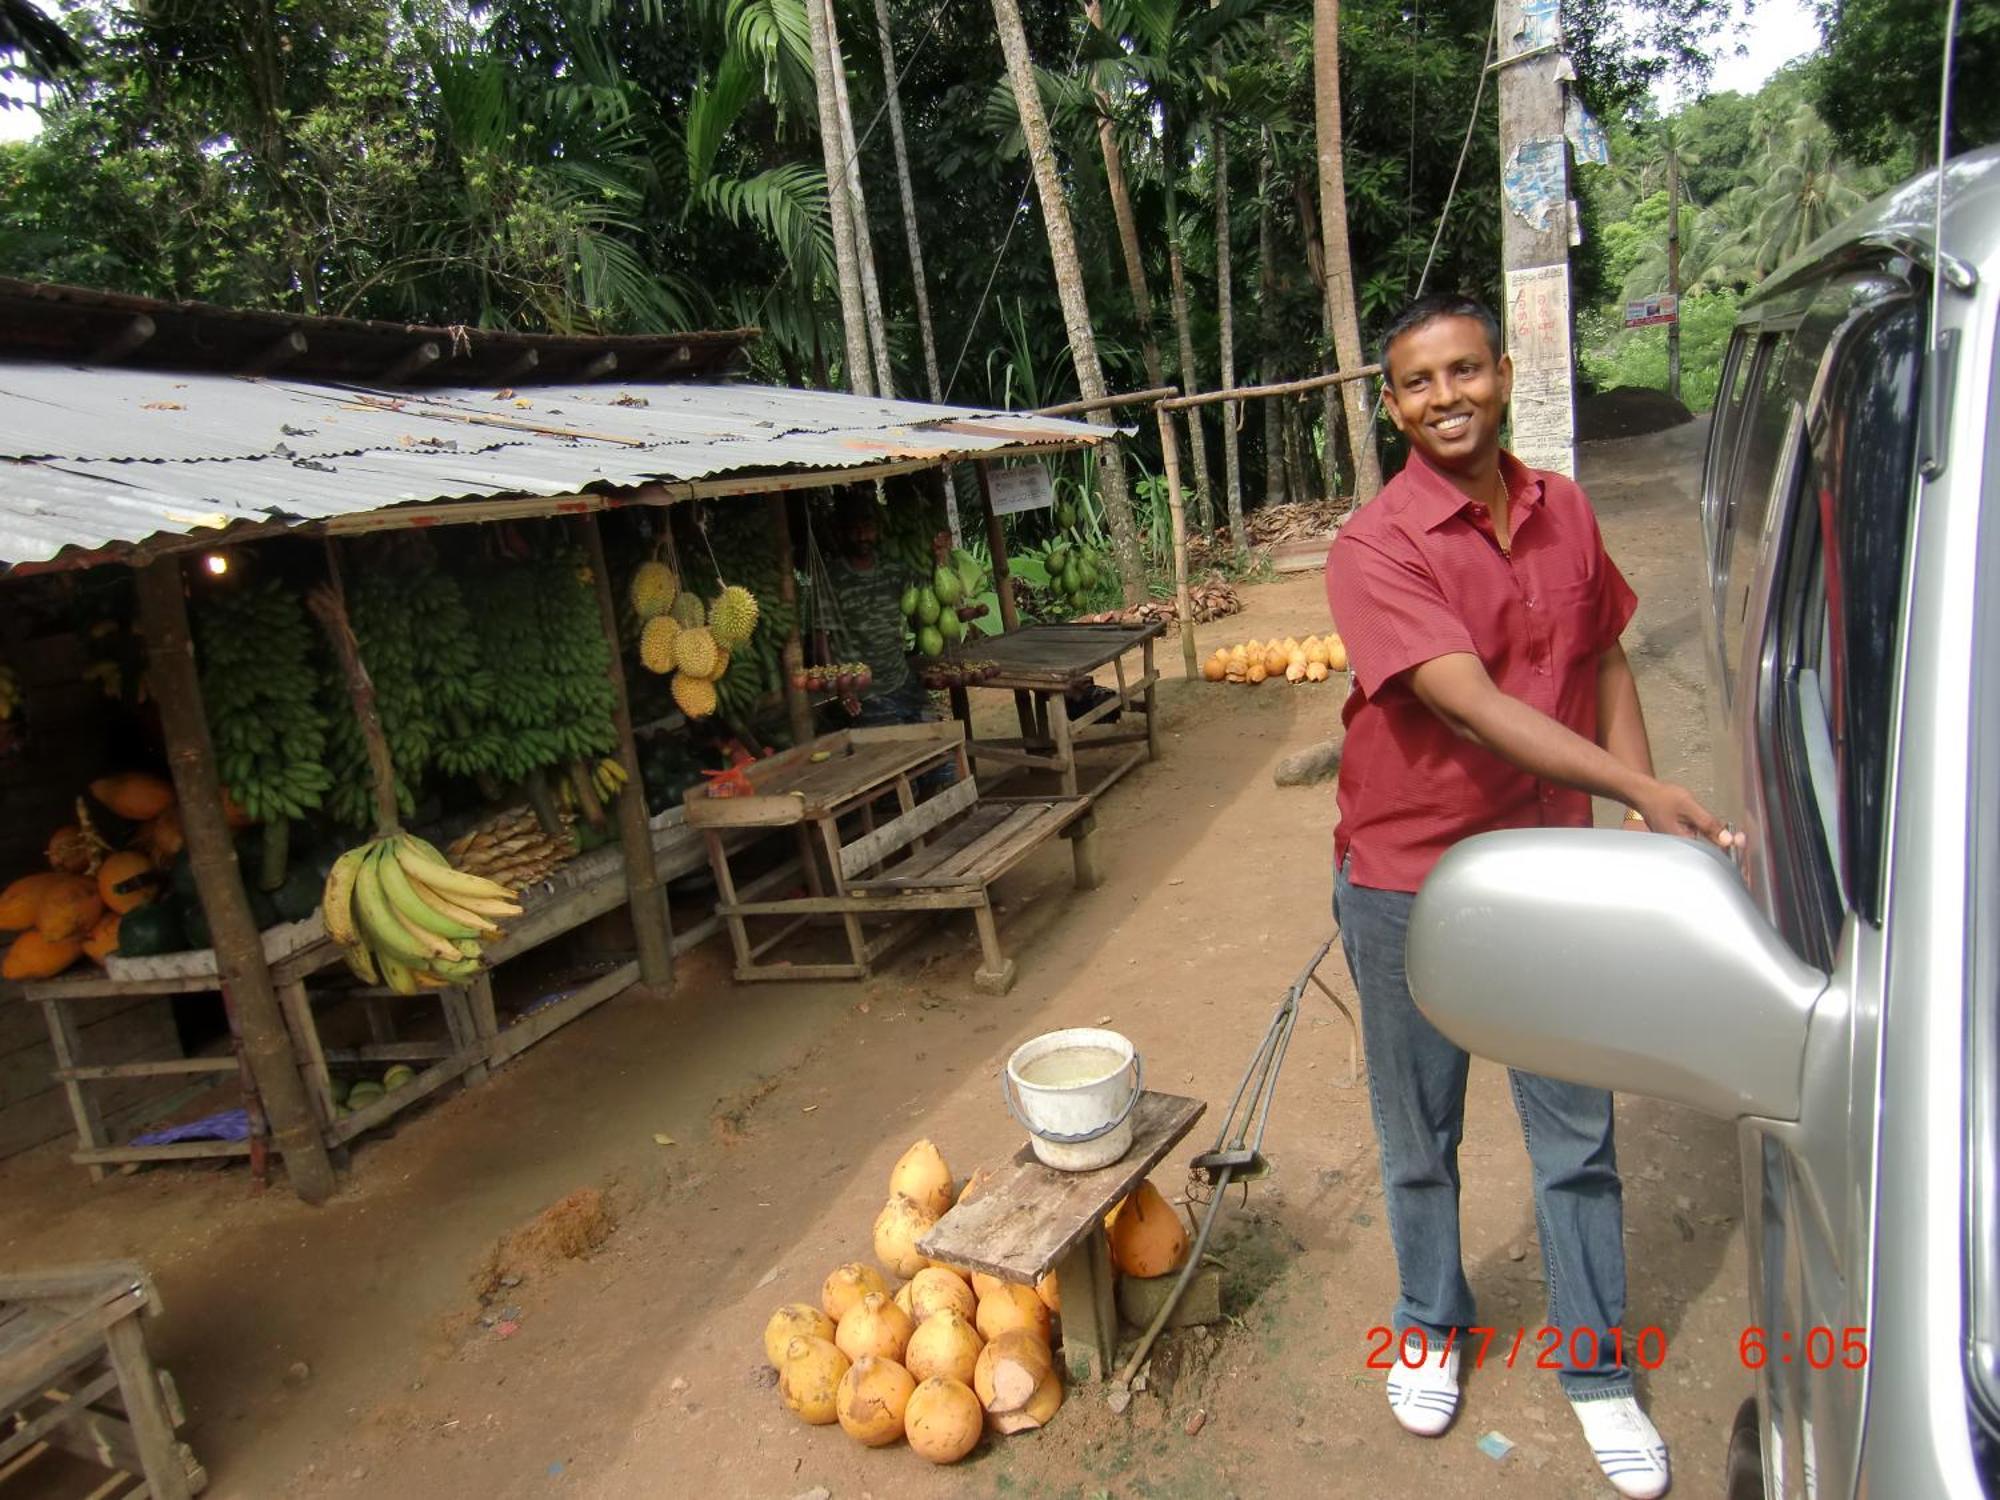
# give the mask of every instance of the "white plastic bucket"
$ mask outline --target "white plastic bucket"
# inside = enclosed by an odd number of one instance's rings
[[[1003,1078],[1003,1090],[1010,1113],[1029,1130],[1035,1156],[1045,1164],[1064,1171],[1091,1171],[1118,1161],[1130,1148],[1134,1134],[1130,1116],[1143,1090],[1142,1066],[1133,1044],[1118,1032],[1096,1028],[1071,1028],[1047,1033],[1023,1043],[1010,1057]],[[1102,1049],[1117,1053],[1121,1061],[1102,1077],[1058,1085],[1035,1084],[1022,1077],[1022,1069],[1053,1053],[1074,1048]]]

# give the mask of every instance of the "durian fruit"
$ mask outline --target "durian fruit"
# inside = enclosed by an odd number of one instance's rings
[[[672,615],[683,628],[701,627],[706,625],[706,609],[701,599],[691,590],[681,590],[674,599],[671,608]]]
[[[713,635],[705,626],[698,625],[682,629],[676,637],[674,649],[676,664],[682,674],[711,681],[715,676],[720,652]]]
[[[640,620],[649,620],[664,615],[672,605],[679,590],[678,581],[672,569],[665,562],[649,560],[640,564],[632,576],[629,593],[631,607]]]
[[[649,671],[661,675],[673,672],[677,667],[676,642],[681,628],[670,614],[658,614],[646,620],[640,636],[639,653],[641,664]]]
[[[718,699],[713,682],[680,672],[671,679],[671,693],[677,707],[688,719],[700,719],[711,715],[716,711]]]
[[[739,585],[731,585],[724,588],[711,607],[708,616],[708,624],[717,642],[726,649],[732,649],[748,641],[757,624],[759,613],[758,601],[749,590]]]
[[[716,655],[716,664],[705,680],[715,683],[719,683],[729,670],[731,655],[729,651],[718,648]]]

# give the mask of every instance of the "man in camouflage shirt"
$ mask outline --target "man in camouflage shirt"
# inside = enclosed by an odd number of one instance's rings
[[[871,685],[862,696],[862,710],[855,727],[920,722],[931,718],[928,697],[912,670],[904,644],[906,630],[900,601],[905,583],[897,571],[883,565],[877,550],[878,526],[873,496],[851,491],[842,497],[839,513],[841,552],[828,569],[838,603],[840,626],[839,652],[844,658],[866,662],[872,674]]]

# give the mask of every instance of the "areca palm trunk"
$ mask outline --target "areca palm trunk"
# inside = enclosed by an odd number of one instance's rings
[[[1162,170],[1164,190],[1171,299],[1183,392],[1191,395],[1201,390],[1192,342],[1178,208],[1177,175],[1180,151],[1171,133],[1162,143]],[[1193,509],[1204,532],[1213,528],[1214,520],[1201,407],[1185,408],[1192,463]]]
[[[1327,316],[1338,365],[1346,370],[1363,363],[1346,213],[1339,65],[1340,0],[1314,0],[1314,62],[1316,135]],[[1374,443],[1366,382],[1355,380],[1341,386],[1358,503],[1372,498],[1381,488],[1381,470]]]
[[[1216,273],[1219,338],[1220,388],[1228,391],[1236,386],[1235,366],[1227,136],[1218,115],[1213,126],[1216,227]],[[1222,404],[1226,514],[1233,547],[1240,552],[1245,548],[1238,425],[1240,403],[1228,400]]]
[[[1082,269],[1017,0],[992,0],[997,29],[1032,165],[1080,393],[1087,400],[1099,400],[1108,395],[1087,302]],[[1103,498],[1127,605],[1135,605],[1146,596],[1146,580],[1121,450],[1115,441],[1100,448]],[[1108,426],[1112,421],[1108,410],[1091,413],[1091,420]]]
[[[1156,389],[1165,384],[1164,368],[1153,324],[1153,309],[1134,212],[1112,118],[1112,100],[1102,86],[1092,86],[1099,112],[1097,123],[1099,142],[1128,285],[1131,293],[1149,384]],[[1086,0],[1085,11],[1092,26],[1101,28],[1101,8],[1099,0]]]
[[[844,176],[852,204],[851,215],[873,360],[877,393],[885,397],[894,396],[886,327],[861,176],[858,142],[855,135],[833,0],[823,0],[845,164]]]
[[[885,77],[886,99],[907,245],[912,271],[912,281],[929,397],[933,403],[943,403],[943,393],[909,161],[888,0],[875,0],[875,13]],[[956,492],[949,465],[943,470],[948,522],[955,546],[963,542]]]
[[[1270,202],[1271,140],[1267,129],[1261,136],[1258,163],[1258,260],[1257,297],[1261,379],[1266,383],[1274,383],[1281,378],[1273,362],[1276,345],[1275,316],[1275,263],[1273,217]],[[1277,398],[1266,398],[1258,403],[1262,410],[1264,426],[1265,478],[1265,505],[1281,504],[1287,499],[1285,449],[1281,405]]]
[[[862,396],[874,394],[873,362],[869,345],[867,317],[854,234],[852,203],[846,184],[846,155],[835,80],[835,68],[826,11],[819,2],[805,4],[812,52],[816,100],[827,185],[828,212],[835,253],[837,283],[844,340],[847,388]]]

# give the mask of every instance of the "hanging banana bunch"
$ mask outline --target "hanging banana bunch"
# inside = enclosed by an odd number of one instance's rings
[[[399,832],[378,837],[345,852],[334,864],[323,890],[322,911],[328,934],[338,944],[349,967],[365,984],[383,984],[402,995],[464,983],[479,972],[482,945],[503,935],[496,919],[522,913],[510,890],[494,881],[456,869],[432,845],[412,834]]]

